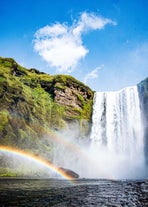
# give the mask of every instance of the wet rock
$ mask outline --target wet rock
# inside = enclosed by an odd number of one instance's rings
[[[79,175],[75,172],[69,169],[64,168],[60,167],[59,169],[65,173],[67,175],[72,177],[73,178],[79,178]]]

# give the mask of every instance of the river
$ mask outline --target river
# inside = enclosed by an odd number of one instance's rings
[[[48,206],[59,207],[79,207],[83,206],[90,207],[121,207],[125,206],[134,207],[132,206],[144,207],[148,206],[148,180],[115,180],[93,179],[78,179],[72,182],[70,181],[59,179],[32,179],[16,178],[18,179],[10,178],[0,178],[0,207],[15,207],[19,206],[28,207],[44,207]]]

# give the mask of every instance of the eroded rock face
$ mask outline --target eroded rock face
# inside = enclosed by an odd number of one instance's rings
[[[65,87],[67,88],[63,91],[62,91],[58,89],[55,90],[55,101],[60,104],[70,107],[73,107],[78,109],[82,109],[82,105],[80,101],[77,96],[80,93],[77,90],[71,87],[72,88]]]
[[[91,117],[91,112],[93,97],[94,93],[90,88],[74,78],[70,76],[64,75],[58,75],[53,78],[52,82],[44,81],[41,82],[41,86],[43,87],[45,91],[49,93],[56,103],[57,103],[65,107],[66,107],[66,115],[69,116],[73,114],[74,116],[76,115],[80,115],[83,110],[84,113],[82,114],[85,114],[85,107],[87,112],[86,113],[87,119],[90,119]],[[71,113],[68,112],[70,111]]]

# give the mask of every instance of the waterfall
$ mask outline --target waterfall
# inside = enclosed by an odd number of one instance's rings
[[[142,122],[137,87],[135,86],[133,87],[128,87],[120,91],[114,92],[96,92],[94,96],[94,100],[92,122],[92,129],[90,138],[91,142],[90,152],[97,166],[99,166],[98,171],[106,168],[114,174],[118,178],[125,178],[142,177],[144,173],[144,154],[143,131]],[[110,165],[110,168],[107,166]]]
[[[96,92],[94,96],[92,123],[91,133],[89,138],[84,139],[78,138],[79,133],[77,125],[74,125],[65,131],[60,132],[58,142],[55,143],[54,156],[54,164],[74,171],[79,174],[81,178],[96,178],[119,179],[139,179],[147,177],[144,158],[144,150],[143,127],[142,118],[139,103],[139,98],[137,90],[137,87],[129,87],[117,92]]]

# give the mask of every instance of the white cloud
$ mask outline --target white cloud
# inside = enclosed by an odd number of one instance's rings
[[[90,72],[91,73],[86,74],[86,76],[84,78],[84,82],[85,84],[89,81],[88,80],[96,79],[98,76],[98,72],[101,68],[102,70],[102,67],[104,67],[103,63],[101,66],[97,67]]]
[[[48,38],[48,36],[53,37],[59,36],[65,34],[63,33],[67,33],[68,27],[66,25],[57,23],[52,26],[48,26],[48,25],[38,30],[35,35],[36,35],[36,38],[38,39],[42,38],[40,39]]]
[[[63,23],[63,24],[58,23],[52,24],[54,25],[48,26],[48,25],[44,27],[39,29],[35,34],[34,47],[35,51],[39,53],[39,54],[50,66],[55,67],[58,71],[59,72],[71,72],[77,65],[82,58],[84,58],[89,51],[83,44],[82,39],[82,34],[83,34],[91,30],[98,30],[102,29],[108,24],[116,25],[116,23],[109,19],[98,16],[96,14],[92,13],[83,12],[77,22],[76,19],[71,26],[66,25],[68,24]]]
[[[83,12],[81,15],[81,16],[76,26],[73,30],[73,34],[76,35],[80,35],[84,32],[86,32],[90,30],[99,30],[104,28],[106,24],[109,24],[116,25],[116,22],[115,22],[110,19],[101,17],[102,16],[98,16],[93,13],[89,13]]]

